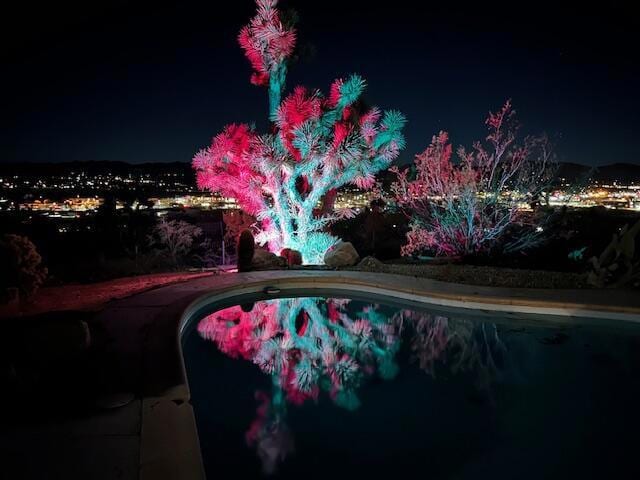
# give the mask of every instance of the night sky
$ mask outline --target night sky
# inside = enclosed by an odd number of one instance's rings
[[[586,1],[563,7],[559,2],[422,2],[423,7],[415,7],[416,0],[395,0],[382,7],[360,0],[288,1],[280,5],[297,10],[299,39],[309,53],[291,69],[287,87],[300,83],[326,91],[332,79],[358,72],[369,82],[365,100],[384,109],[400,109],[410,120],[406,130],[408,145],[400,160],[409,161],[439,129],[449,130],[454,144],[467,144],[483,135],[483,121],[489,109],[497,109],[505,99],[511,98],[527,133],[545,132],[559,136],[559,160],[598,165],[616,162],[640,163],[640,143],[635,136],[640,126],[640,57],[637,47],[638,18],[624,2],[608,1],[591,8]],[[186,161],[228,122],[255,122],[260,129],[266,128],[267,91],[249,84],[250,68],[235,40],[239,30],[253,14],[252,0],[215,1],[137,2],[98,1],[30,3],[1,15],[0,34],[2,62],[1,91],[0,162],[37,161],[112,160],[133,162]]]

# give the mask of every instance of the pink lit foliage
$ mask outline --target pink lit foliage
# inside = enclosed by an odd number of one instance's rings
[[[497,113],[490,113],[486,121],[488,132],[485,142],[475,142],[472,150],[458,149],[459,163],[452,162],[452,148],[446,131],[434,136],[429,147],[415,158],[415,178],[409,179],[408,171],[392,167],[398,178],[392,186],[394,201],[411,219],[406,245],[402,249],[403,255],[431,252],[442,255],[462,255],[487,251],[504,241],[506,232],[518,226],[518,234],[515,240],[504,242],[505,251],[524,249],[533,245],[540,239],[539,231],[533,223],[531,214],[527,212],[529,206],[540,202],[552,179],[556,164],[548,137],[527,137],[520,142],[517,135],[519,127],[509,100]]]
[[[246,435],[248,443],[256,446],[266,472],[272,472],[276,466],[293,448],[293,440],[285,421],[287,404],[300,405],[306,401],[316,400],[324,390],[338,406],[351,410],[360,406],[356,390],[366,379],[376,375],[384,379],[394,378],[397,369],[394,358],[399,346],[395,324],[375,306],[367,307],[353,317],[346,310],[349,300],[310,298],[298,298],[259,302],[248,313],[240,307],[231,307],[208,316],[199,323],[198,330],[203,338],[213,341],[222,352],[234,358],[241,358],[252,362],[265,373],[271,376],[273,389],[270,397],[262,393],[256,395],[260,403],[256,418]]]
[[[199,186],[235,198],[242,209],[260,222],[260,232],[255,239],[261,244],[267,244],[272,252],[278,253],[285,247],[302,252],[304,263],[322,263],[324,252],[338,240],[325,232],[326,227],[340,216],[332,210],[337,187],[350,184],[369,189],[374,185],[375,173],[387,167],[405,145],[402,131],[405,121],[403,116],[395,111],[382,112],[375,108],[365,110],[360,99],[365,86],[364,80],[357,75],[334,81],[326,98],[318,91],[299,86],[283,98],[288,63],[295,48],[296,34],[294,29],[282,21],[274,0],[257,0],[257,14],[240,33],[238,40],[253,68],[252,83],[267,87],[269,98],[269,117],[273,124],[270,133],[260,134],[246,124],[230,124],[214,138],[211,145],[197,153],[193,160]]]

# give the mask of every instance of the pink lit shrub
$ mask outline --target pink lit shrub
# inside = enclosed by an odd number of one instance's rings
[[[511,103],[507,102],[498,112],[489,114],[486,123],[488,130],[486,141],[474,143],[472,150],[458,149],[458,164],[452,161],[452,148],[446,131],[434,136],[429,147],[415,158],[416,178],[410,179],[407,170],[401,171],[396,167],[391,169],[398,176],[392,187],[395,204],[410,217],[410,229],[407,235],[407,242],[402,251],[403,255],[412,255],[426,252],[441,255],[464,255],[486,251],[500,244],[508,251],[527,248],[536,243],[540,236],[527,211],[531,204],[539,202],[552,177],[555,165],[548,137],[527,137],[520,141],[517,136],[519,127]],[[518,236],[505,242],[506,234],[516,225],[519,229]]]

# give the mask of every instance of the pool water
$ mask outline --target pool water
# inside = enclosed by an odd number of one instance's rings
[[[453,478],[457,479],[640,478],[638,455],[640,424],[640,331],[634,327],[604,326],[591,323],[556,324],[529,318],[466,317],[367,301],[336,298],[283,298],[233,306],[196,319],[181,341],[207,478],[409,478]]]

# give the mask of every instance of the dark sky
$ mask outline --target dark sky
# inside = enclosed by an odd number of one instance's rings
[[[455,144],[467,144],[483,135],[483,121],[489,109],[497,109],[505,99],[512,98],[526,132],[546,132],[560,136],[558,151],[561,160],[595,165],[616,162],[640,163],[640,141],[636,138],[640,122],[640,56],[638,52],[638,18],[627,3],[611,0],[592,7],[585,1],[567,5],[559,1],[519,2],[420,2],[413,0],[393,0],[380,7],[370,0],[283,1],[282,8],[293,8],[299,13],[299,41],[313,46],[316,54],[293,67],[287,86],[301,83],[326,91],[332,79],[358,71],[369,83],[365,100],[382,108],[397,108],[408,116],[406,162],[427,145],[432,135],[442,128],[449,131]],[[0,162],[25,161],[116,160],[133,162],[186,161],[227,123],[245,121],[266,127],[266,91],[249,83],[250,68],[236,42],[236,34],[253,13],[252,0],[215,1],[133,2],[96,0],[89,2],[26,2],[17,10],[0,14],[1,89]]]

